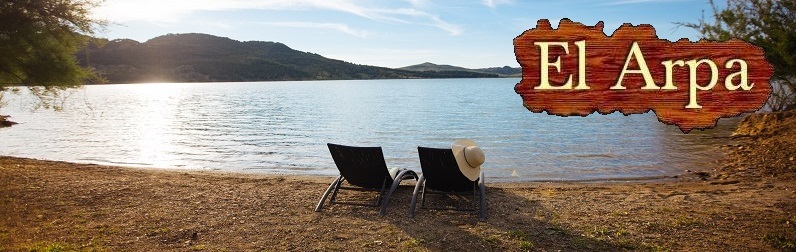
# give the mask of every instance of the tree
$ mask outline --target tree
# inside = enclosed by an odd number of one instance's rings
[[[90,18],[90,10],[99,5],[99,0],[5,0],[0,3],[0,93],[19,90],[14,86],[27,86],[31,93],[41,99],[43,107],[59,109],[58,105],[51,102],[60,99],[61,91],[79,86],[97,77],[90,69],[79,67],[75,53],[88,42],[95,29],[103,28],[106,21]]]
[[[771,79],[772,89],[772,94],[767,103],[768,107],[775,111],[788,109],[796,107],[796,1],[790,0],[727,0],[727,5],[725,9],[719,9],[715,3],[711,0],[710,3],[713,9],[713,21],[708,23],[703,16],[698,23],[679,23],[683,25],[698,30],[707,39],[723,41],[732,38],[737,38],[747,41],[760,47],[764,50],[767,61],[772,64],[774,71]]]

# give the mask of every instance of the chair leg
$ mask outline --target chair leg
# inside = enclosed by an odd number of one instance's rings
[[[326,199],[328,196],[333,190],[335,194],[336,194],[338,187],[339,189],[339,184],[343,178],[341,174],[341,176],[339,176],[333,181],[325,192],[322,196],[318,204],[315,209],[316,212],[320,212]]]
[[[426,190],[425,186],[424,186],[421,191],[420,195],[421,201],[421,205],[420,203],[421,208],[424,208],[425,206],[425,198]]]
[[[479,217],[479,221],[485,221],[486,219],[486,213],[485,215],[486,207],[486,202],[485,197],[486,199],[485,190],[485,186],[484,175],[482,171],[481,173],[479,182],[480,192],[480,198]]]
[[[375,202],[374,206],[380,206],[384,203],[383,202],[385,195],[385,190],[387,186],[386,181],[387,183],[387,179],[386,177],[383,181],[382,185],[377,196],[376,202]]]
[[[334,204],[336,201],[336,197],[338,193],[340,188],[342,188],[342,184],[344,180],[345,182],[345,178],[344,177],[340,179],[335,186],[335,188],[331,195],[331,197],[329,201],[329,204]]]
[[[393,181],[389,191],[388,190],[387,194],[381,203],[381,207],[379,215],[382,216],[386,214],[386,213],[390,198],[393,193],[397,188],[400,184],[404,177],[407,173],[411,174],[415,173],[410,170],[401,170],[397,175]],[[417,179],[416,174],[415,176],[410,176]]]
[[[424,186],[425,179],[423,175],[420,175],[414,190],[412,199],[410,205],[410,218],[413,218],[415,214],[415,210],[417,201],[417,197],[418,197],[420,193],[421,187],[425,187]]]

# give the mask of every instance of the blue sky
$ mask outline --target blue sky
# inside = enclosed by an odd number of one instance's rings
[[[699,39],[699,34],[691,28],[677,27],[673,22],[697,22],[703,12],[709,16],[713,11],[706,0],[578,0],[536,1],[504,0],[441,1],[421,0],[367,1],[347,0],[108,0],[93,13],[97,18],[104,18],[114,23],[97,35],[111,39],[128,38],[142,42],[167,33],[205,33],[243,41],[272,41],[284,43],[292,48],[354,63],[388,67],[400,67],[427,62],[477,68],[505,66],[519,67],[514,56],[512,40],[526,30],[534,28],[538,19],[549,19],[555,28],[562,17],[591,26],[600,21],[605,21],[605,33],[609,35],[623,23],[654,25],[659,37],[675,41],[680,38]]]

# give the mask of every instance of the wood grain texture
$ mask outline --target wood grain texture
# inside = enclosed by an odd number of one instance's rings
[[[763,106],[771,91],[769,80],[773,70],[766,60],[762,49],[740,40],[721,42],[703,40],[693,42],[683,39],[673,42],[657,37],[655,29],[650,25],[623,25],[610,36],[604,34],[602,21],[591,27],[566,19],[561,20],[557,29],[553,29],[547,19],[538,20],[536,28],[525,31],[514,40],[515,55],[522,68],[522,80],[515,87],[515,91],[521,95],[525,107],[533,112],[565,116],[577,115],[585,116],[595,112],[606,114],[618,111],[626,115],[654,111],[661,122],[677,125],[683,132],[714,127],[719,118],[736,116],[742,113],[755,111]],[[641,74],[627,73],[622,80],[625,90],[609,89],[616,84],[634,41],[638,45],[655,83],[662,87],[666,80],[666,69],[662,62],[669,60],[698,60],[707,59],[715,62],[718,70],[717,84],[710,90],[696,92],[697,100],[702,109],[685,108],[689,101],[690,71],[688,66],[674,67],[672,77],[676,90],[642,90],[645,82]],[[587,90],[546,90],[534,89],[540,85],[542,55],[539,46],[533,42],[567,42],[569,54],[565,53],[562,47],[554,46],[549,47],[548,62],[560,61],[560,70],[553,67],[547,67],[550,83],[561,86],[571,75],[573,86],[578,84],[578,52],[577,41],[585,41],[585,62]],[[740,70],[739,65],[725,69],[725,63],[732,59],[742,59],[748,66],[748,83],[754,83],[750,90],[728,90],[724,84],[727,76]],[[711,80],[711,70],[705,63],[696,68],[696,84],[705,85]],[[636,60],[631,60],[627,69],[634,70],[640,69]],[[739,78],[734,78],[734,84],[738,83]]]

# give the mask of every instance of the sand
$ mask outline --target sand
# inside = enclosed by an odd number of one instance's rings
[[[606,250],[761,251],[793,250],[796,239],[796,183],[776,177],[740,180],[715,179],[686,174],[675,179],[650,181],[608,181],[569,183],[544,182],[512,183],[487,183],[487,220],[481,223],[473,213],[419,209],[414,219],[407,217],[414,181],[405,181],[393,196],[387,216],[379,217],[378,208],[341,205],[332,205],[319,212],[312,211],[333,177],[236,174],[209,172],[128,168],[47,161],[0,156],[0,251],[163,251],[333,251],[338,250],[353,251],[583,251]],[[374,199],[375,194],[354,192],[343,196],[358,199]],[[455,199],[437,197],[428,200],[436,204],[462,203]]]

